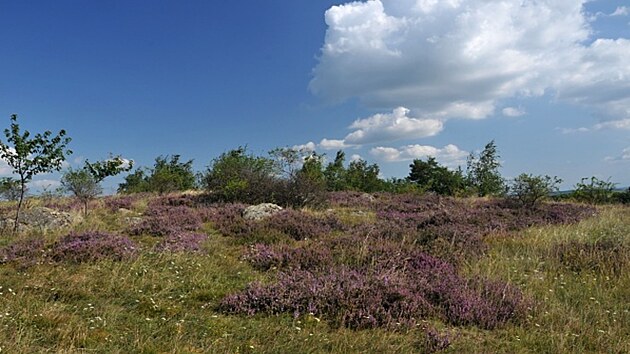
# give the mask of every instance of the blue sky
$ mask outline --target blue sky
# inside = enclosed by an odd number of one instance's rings
[[[66,129],[73,139],[71,165],[107,157],[110,152],[135,160],[137,166],[150,166],[157,155],[180,154],[183,159],[194,159],[196,170],[203,170],[219,153],[245,144],[258,155],[278,146],[304,146],[333,157],[337,148],[380,165],[383,177],[405,177],[412,159],[433,155],[452,168],[463,162],[467,154],[494,139],[502,156],[504,177],[512,177],[522,172],[556,175],[564,179],[567,189],[583,178],[592,175],[630,186],[630,46],[630,8],[621,1],[589,1],[374,0],[365,2],[278,0],[236,2],[182,1],[0,1],[0,117],[8,127],[10,114],[17,113],[22,127],[34,131]],[[55,183],[58,174],[38,176],[39,184]],[[105,181],[109,193],[120,178]],[[7,168],[0,165],[0,173],[7,175]]]

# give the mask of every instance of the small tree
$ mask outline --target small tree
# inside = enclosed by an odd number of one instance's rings
[[[0,178],[0,195],[5,199],[9,201],[18,201],[21,193],[21,186],[19,181],[11,177]]]
[[[236,201],[253,204],[263,202],[268,202],[273,200],[273,193],[277,186],[276,181],[276,177],[279,173],[273,160],[263,157],[256,156],[248,154],[245,147],[239,147],[239,148],[226,152],[213,160],[208,170],[203,177],[203,182],[207,190],[220,200],[228,202],[232,202]]]
[[[575,185],[573,195],[576,200],[586,202],[592,204],[596,204],[607,203],[611,201],[613,197],[616,184],[609,181],[609,179],[604,181],[594,176],[589,178],[582,178],[580,182]]]
[[[325,203],[326,197],[326,185],[323,170],[323,156],[311,151],[302,150],[298,150],[290,148],[279,148],[270,151],[270,154],[276,162],[276,166],[281,172],[280,178],[276,178],[276,182],[279,187],[277,193],[274,197],[278,202],[287,206],[298,207],[302,207],[306,206],[317,207],[321,206]]]
[[[467,163],[467,179],[470,186],[474,188],[479,196],[500,196],[505,194],[506,190],[505,182],[499,171],[501,165],[499,161],[499,155],[494,140],[485,145],[484,150],[477,157],[472,153],[469,155]]]
[[[89,172],[92,176],[94,180],[98,183],[102,182],[105,178],[117,175],[121,173],[130,171],[133,167],[133,161],[124,159],[119,155],[117,156],[112,156],[108,159],[91,163],[87,159],[85,162],[85,170]]]
[[[345,186],[346,170],[344,166],[345,154],[342,150],[338,150],[336,154],[334,161],[328,164],[325,169],[323,173],[325,178],[327,189],[330,191],[339,191],[347,189],[346,184]]]
[[[177,191],[192,189],[196,187],[196,176],[192,169],[193,159],[182,163],[180,160],[180,155],[164,156],[160,156],[156,158],[152,169],[138,169],[125,177],[125,181],[119,185],[118,192],[123,193],[154,192],[161,194]]]
[[[20,212],[23,202],[27,183],[30,182],[35,175],[60,170],[64,161],[66,156],[72,153],[70,150],[66,150],[66,146],[72,140],[66,136],[65,130],[60,130],[58,134],[53,137],[51,131],[46,131],[42,134],[38,133],[32,139],[30,132],[25,130],[22,134],[17,120],[17,115],[13,114],[11,120],[10,128],[5,129],[4,133],[7,139],[7,143],[0,141],[0,158],[6,161],[9,166],[13,168],[13,172],[19,176],[20,192],[16,213],[14,228],[14,232],[17,232]]]
[[[410,172],[407,180],[414,182],[421,188],[426,191],[430,191],[442,195],[447,195],[452,196],[457,194],[464,186],[464,178],[460,170],[452,171],[438,163],[434,157],[429,157],[426,162],[419,159],[414,160],[410,167]]]
[[[84,204],[84,215],[87,215],[89,202],[102,192],[102,188],[87,168],[75,170],[71,169],[64,173],[61,180],[62,188],[71,193]]]
[[[558,185],[563,181],[556,176],[552,177],[547,175],[543,176],[536,176],[523,173],[516,177],[510,187],[510,194],[524,206],[533,207],[541,200],[547,197],[552,193],[558,190]]]
[[[350,162],[345,174],[345,185],[349,189],[369,193],[384,190],[384,182],[379,177],[380,169],[377,164],[368,165],[367,161],[360,159]]]

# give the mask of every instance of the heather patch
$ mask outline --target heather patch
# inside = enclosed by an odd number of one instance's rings
[[[186,206],[178,206],[170,207],[159,204],[152,204],[148,208],[142,221],[128,231],[133,235],[147,234],[155,236],[164,236],[172,233],[176,233],[182,231],[194,231],[200,228],[203,224],[203,220],[197,210]]]
[[[187,232],[180,232],[167,235],[156,245],[155,249],[159,252],[188,252],[197,253],[203,250],[202,244],[209,238],[206,234]]]
[[[380,242],[354,244],[344,251],[343,264],[336,263],[330,255],[342,250],[344,244],[334,244],[331,251],[314,245],[310,248],[291,248],[287,246],[256,246],[246,258],[258,269],[281,268],[272,283],[266,284],[254,282],[241,292],[226,297],[220,306],[224,312],[252,315],[258,313],[291,313],[297,316],[311,313],[326,318],[336,325],[357,329],[383,327],[412,326],[422,319],[438,318],[455,325],[475,325],[485,329],[491,329],[505,325],[509,321],[521,319],[526,312],[527,301],[518,289],[506,283],[478,279],[468,280],[460,276],[451,264],[420,251]],[[345,239],[347,246],[353,239]]]
[[[27,267],[35,264],[42,258],[44,251],[44,240],[40,238],[30,238],[26,239],[22,239],[14,242],[4,247],[0,248],[0,263],[15,263],[22,267]]]
[[[69,234],[61,239],[52,246],[49,255],[52,260],[57,261],[65,261],[77,263],[102,260],[102,259],[121,260],[131,258],[137,254],[138,248],[135,243],[126,237],[119,235],[101,232],[86,232],[79,234]]]

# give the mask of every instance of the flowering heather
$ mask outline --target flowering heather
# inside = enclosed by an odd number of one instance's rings
[[[166,251],[169,252],[201,252],[203,243],[209,238],[206,234],[187,232],[180,232],[178,233],[170,234],[164,237],[156,246],[156,250],[162,252]]]
[[[156,204],[150,206],[146,212],[143,220],[139,223],[131,228],[130,233],[133,235],[147,234],[155,236],[163,236],[181,231],[194,231],[198,229],[202,226],[202,220],[198,212],[193,208],[182,206],[170,207]]]
[[[360,192],[348,191],[341,191],[337,192],[329,192],[328,197],[328,201],[332,207],[339,207],[356,208],[369,209],[373,207],[376,201],[374,197],[368,194]]]
[[[258,313],[291,313],[297,316],[311,313],[325,318],[338,325],[356,329],[405,325],[410,326],[425,318],[440,318],[455,325],[475,325],[487,329],[499,327],[512,320],[519,320],[525,312],[527,302],[517,288],[501,282],[478,280],[470,281],[458,275],[454,267],[446,262],[416,250],[403,249],[398,246],[375,242],[367,246],[374,247],[375,256],[363,258],[369,262],[352,262],[323,267],[292,267],[290,262],[283,263],[293,255],[288,248],[258,246],[254,258],[255,264],[267,267],[271,264],[288,267],[276,274],[275,282],[269,284],[251,283],[244,291],[225,297],[220,306],[225,313],[239,313],[251,315]],[[360,259],[363,246],[359,245],[348,252],[355,252],[355,259]],[[372,255],[371,247],[363,254]],[[352,260],[353,256],[348,256],[345,260]],[[274,262],[264,263],[266,259]]]
[[[263,271],[275,268],[285,269],[287,268],[310,269],[324,269],[332,266],[333,262],[332,256],[329,250],[324,247],[313,247],[305,246],[293,247],[286,245],[277,245],[273,246],[262,244],[257,244],[250,247],[244,258],[255,268]]]
[[[246,207],[246,204],[234,203],[228,203],[226,204],[217,204],[213,206],[211,212],[207,213],[209,221],[213,224],[215,230],[216,230],[221,234],[225,236],[237,237],[246,235],[252,232],[253,228],[253,225],[243,218],[242,214]]]
[[[16,263],[24,267],[35,264],[43,254],[44,246],[44,241],[40,238],[29,238],[27,239],[19,240],[0,249],[0,263]]]
[[[136,255],[138,248],[131,240],[123,236],[101,232],[86,232],[79,234],[70,234],[64,237],[54,244],[51,249],[50,254],[51,259],[55,261],[66,261],[78,263],[101,260],[102,259],[121,260],[130,258]]]
[[[335,230],[340,230],[344,229],[343,224],[334,216],[327,216],[321,217],[290,209],[286,209],[256,224],[261,231],[269,230],[278,231],[296,240],[300,240],[320,237]]]
[[[132,209],[134,204],[139,198],[137,195],[124,195],[122,196],[112,196],[104,197],[103,200],[106,208],[113,212],[115,212],[122,208],[127,209]]]

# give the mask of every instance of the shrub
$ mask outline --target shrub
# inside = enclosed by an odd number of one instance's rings
[[[156,158],[153,168],[148,170],[139,169],[125,177],[125,182],[119,185],[118,192],[123,193],[154,192],[161,194],[177,191],[194,189],[196,185],[196,176],[192,169],[193,159],[186,162],[180,162],[180,155],[164,156],[160,156]]]
[[[589,178],[582,178],[580,182],[575,185],[573,195],[574,199],[592,204],[599,204],[611,202],[614,194],[615,184],[607,180],[605,181],[593,176]]]
[[[410,166],[410,172],[407,179],[417,184],[422,190],[437,193],[435,194],[454,196],[464,189],[465,183],[463,174],[460,170],[452,171],[438,163],[434,157],[429,157],[426,162],[419,159],[415,159]]]
[[[155,203],[156,204],[150,204],[148,209],[145,213],[144,219],[139,223],[131,228],[129,232],[133,235],[147,234],[155,236],[163,236],[181,231],[194,231],[200,228],[203,222],[200,215],[195,209],[184,206],[174,206],[170,207]]]
[[[225,202],[239,202],[253,204],[272,201],[273,195],[272,191],[277,188],[274,176],[277,172],[274,167],[275,166],[272,160],[247,154],[246,148],[241,147],[222,154],[212,162],[203,178],[203,182],[208,192],[209,192],[219,200]]]
[[[556,177],[551,177],[547,175],[543,176],[536,176],[525,174],[524,173],[515,178],[510,188],[510,192],[511,196],[524,206],[532,207],[539,201],[549,196],[553,192],[558,190],[558,184],[562,183],[562,180]]]
[[[447,322],[458,325],[475,325],[487,329],[499,327],[510,321],[522,319],[527,307],[527,302],[518,289],[501,282],[478,279],[469,281],[459,275],[451,265],[421,252],[404,250],[394,246],[393,250],[381,252],[382,257],[373,258],[371,266],[353,266],[344,264],[312,269],[293,267],[278,272],[273,283],[268,284],[252,283],[243,291],[227,296],[220,305],[220,309],[227,313],[239,313],[251,315],[258,313],[291,313],[297,316],[311,313],[317,316],[322,316],[337,325],[357,329],[383,327],[412,326],[420,320],[436,316],[443,317]],[[390,256],[397,253],[397,257]]]
[[[102,192],[101,186],[87,169],[80,169],[76,170],[70,169],[63,174],[61,181],[62,188],[66,191],[71,193],[84,205],[84,214],[87,215],[89,202],[92,200]]]
[[[21,186],[20,181],[10,177],[4,177],[0,179],[0,195],[6,200],[11,201],[15,201],[19,200],[21,192]]]
[[[29,238],[27,239],[19,240],[0,249],[0,263],[16,263],[23,267],[27,267],[36,264],[43,254],[44,250],[44,241],[40,238]]]
[[[131,240],[123,236],[101,232],[87,232],[79,234],[70,234],[62,238],[52,246],[50,254],[51,259],[55,261],[65,261],[77,263],[102,260],[102,259],[121,260],[131,258],[137,254],[138,248]]]
[[[170,234],[165,237],[157,244],[155,249],[160,252],[202,252],[202,244],[207,240],[208,236],[204,234],[188,232],[179,232]]]

